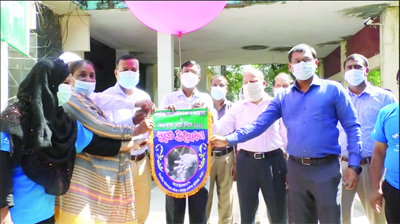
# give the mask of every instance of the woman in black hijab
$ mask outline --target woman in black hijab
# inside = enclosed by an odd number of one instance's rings
[[[68,87],[62,86],[69,73],[68,67],[62,60],[54,58],[47,58],[37,62],[27,76],[19,86],[17,97],[20,101],[7,107],[1,114],[0,187],[0,204],[3,223],[3,215],[10,207],[11,218],[14,223],[54,223],[54,205],[55,195],[65,194],[68,190],[73,170],[76,153],[84,151],[93,154],[103,156],[117,155],[119,151],[127,151],[136,146],[133,141],[122,142],[117,140],[102,138],[94,134],[85,128],[78,122],[65,113],[61,105],[63,99],[68,101]]]

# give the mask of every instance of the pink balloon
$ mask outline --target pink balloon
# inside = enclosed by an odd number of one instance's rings
[[[157,31],[168,34],[177,34],[179,35],[197,30],[209,23],[218,16],[218,15],[224,8],[228,1],[125,1],[125,3],[134,15],[144,24],[150,28]]]

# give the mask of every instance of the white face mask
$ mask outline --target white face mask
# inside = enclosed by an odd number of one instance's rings
[[[224,99],[226,95],[226,87],[214,86],[212,86],[211,89],[211,94],[212,98],[218,101]]]
[[[299,80],[306,80],[312,77],[315,73],[315,63],[313,59],[312,61],[308,62],[306,62],[302,61],[302,62],[292,65],[293,69],[293,75]]]
[[[57,95],[58,102],[58,106],[64,105],[63,104],[68,102],[71,97],[71,86],[63,83],[59,85]]]
[[[94,92],[96,86],[96,82],[86,82],[78,80],[77,80],[73,78],[75,80],[75,84],[73,88],[74,92],[78,92],[83,93],[87,96],[88,96]]]
[[[119,78],[118,77],[118,82],[123,88],[131,90],[132,89],[138,84],[140,75],[139,74],[138,72],[128,71],[124,71],[122,72],[118,72]]]
[[[285,92],[285,89],[287,88],[280,87],[275,87],[277,88],[274,88],[273,92],[275,98],[280,92]]]
[[[187,73],[182,73],[180,79],[183,86],[189,89],[193,88],[197,85],[198,81],[198,75],[190,72],[185,72]]]
[[[263,86],[261,81],[257,81],[259,82],[252,83],[248,83],[243,86],[243,92],[245,100],[246,100],[249,102],[254,102],[260,99],[261,99],[263,92]]]
[[[365,74],[365,70],[353,69],[346,72],[345,73],[345,80],[352,86],[357,86],[361,84],[365,79],[364,72]]]

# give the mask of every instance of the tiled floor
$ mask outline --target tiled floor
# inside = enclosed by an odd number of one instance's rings
[[[148,218],[145,224],[161,224],[166,223],[165,208],[165,196],[163,193],[153,182],[153,186],[152,190],[150,208],[150,213]],[[368,224],[368,220],[364,213],[363,209],[358,197],[356,199],[354,211],[353,224]],[[269,222],[267,217],[265,203],[260,203],[259,210],[257,214],[256,221],[261,224],[268,224]],[[211,220],[210,220],[212,224],[218,224],[217,198],[215,196],[213,199],[213,205],[211,215]],[[234,202],[233,212],[234,220],[237,224],[239,221],[239,207],[237,199]],[[187,212],[186,210],[185,223],[189,223],[188,218]],[[216,195],[216,192],[213,194]]]

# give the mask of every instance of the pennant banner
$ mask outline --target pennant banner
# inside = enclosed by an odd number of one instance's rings
[[[172,112],[169,110],[156,111],[152,116],[155,126],[150,136],[152,141],[150,153],[151,157],[151,169],[153,178],[158,187],[167,195],[177,198],[182,198],[193,195],[199,191],[204,185],[210,173],[211,167],[211,148],[208,144],[208,140],[211,135],[211,114],[205,109],[185,109]]]

